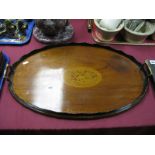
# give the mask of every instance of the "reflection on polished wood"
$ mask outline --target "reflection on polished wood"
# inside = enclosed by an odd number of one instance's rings
[[[42,52],[37,53],[27,58],[20,63],[17,67],[14,74],[13,79],[13,87],[14,93],[18,96],[28,104],[34,105],[42,109],[47,109],[55,112],[59,112],[75,114],[83,113],[90,114],[101,112],[107,112],[121,108],[121,107],[129,104],[137,98],[141,93],[143,89],[143,85],[144,76],[137,65],[128,58],[113,51],[109,49],[91,47],[87,46],[82,46],[67,46],[48,49]]]

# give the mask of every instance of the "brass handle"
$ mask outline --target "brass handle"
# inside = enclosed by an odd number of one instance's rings
[[[9,76],[8,76],[10,71],[12,71],[12,67],[8,64],[6,64],[6,67],[4,71],[4,76],[2,77],[8,81],[10,81]]]
[[[153,74],[151,68],[150,68],[148,60],[145,60],[144,67],[144,68],[147,73],[148,77],[151,77]]]

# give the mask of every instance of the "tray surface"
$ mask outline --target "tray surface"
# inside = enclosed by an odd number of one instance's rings
[[[13,65],[13,70],[10,74],[10,80],[9,87],[12,94],[17,100],[25,106],[33,110],[49,115],[67,118],[93,118],[105,116],[108,116],[119,113],[128,109],[137,104],[142,99],[145,94],[147,86],[147,78],[141,64],[137,62],[134,58],[119,51],[116,51],[110,48],[103,48],[96,45],[78,44],[69,44],[69,45],[54,47],[49,47],[34,51],[23,57]]]

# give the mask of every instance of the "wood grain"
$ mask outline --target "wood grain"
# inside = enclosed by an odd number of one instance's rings
[[[42,109],[45,109],[56,112],[72,114],[78,114],[82,113],[89,114],[109,112],[118,109],[131,103],[140,96],[143,90],[144,84],[144,74],[140,71],[139,66],[129,59],[128,58],[109,49],[84,46],[69,46],[59,47],[47,49],[42,52],[37,53],[27,58],[20,63],[17,67],[14,74],[13,79],[13,91],[19,98],[23,100],[28,104],[34,105]]]

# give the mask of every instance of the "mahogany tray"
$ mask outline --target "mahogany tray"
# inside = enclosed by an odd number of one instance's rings
[[[10,78],[9,86],[10,92],[17,101],[26,107],[33,110],[49,116],[55,116],[60,118],[81,119],[90,119],[111,116],[127,110],[133,107],[142,100],[146,92],[148,83],[148,78],[142,64],[141,64],[133,57],[122,52],[106,47],[102,47],[98,45],[91,45],[83,43],[77,44],[70,44],[55,46],[51,46],[36,50],[24,56],[12,66],[12,69],[9,74],[9,80]]]

